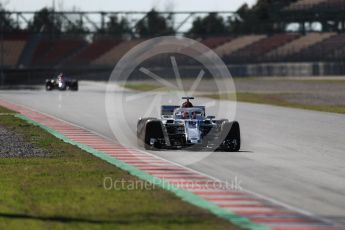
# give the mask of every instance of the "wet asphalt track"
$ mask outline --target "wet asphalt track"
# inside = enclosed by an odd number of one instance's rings
[[[238,103],[237,108],[236,120],[240,121],[243,143],[242,152],[234,153],[217,152],[213,153],[191,153],[183,151],[172,151],[152,152],[162,157],[183,164],[193,163],[186,166],[223,180],[231,181],[237,178],[242,188],[269,198],[296,209],[305,211],[332,220],[345,226],[345,116],[343,115],[244,103]],[[108,124],[105,109],[105,84],[99,83],[80,82],[80,92],[47,92],[43,90],[6,90],[0,91],[0,98],[46,113],[89,129],[115,140],[114,136]],[[137,119],[153,98],[148,95],[140,99],[148,103],[141,102],[129,108],[130,112],[128,119],[134,130]],[[206,99],[199,99],[195,104],[202,104],[210,101]],[[132,145],[136,145],[136,140],[132,140]]]

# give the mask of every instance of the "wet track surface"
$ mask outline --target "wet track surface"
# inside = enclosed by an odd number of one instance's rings
[[[343,115],[244,103],[237,103],[236,119],[240,122],[243,142],[242,151],[237,153],[218,152],[214,153],[202,153],[182,151],[161,151],[152,153],[225,181],[231,181],[237,178],[242,188],[274,200],[298,210],[305,211],[334,221],[345,225],[345,140],[345,116]],[[73,123],[108,137],[117,141],[109,126],[105,110],[105,84],[80,82],[80,92],[47,92],[43,90],[12,90],[0,91],[0,98],[19,104]],[[127,120],[134,131],[138,119],[154,96],[146,95],[141,102],[127,108],[130,112]],[[197,99],[194,104],[206,104],[211,101],[207,99]],[[120,94],[125,93],[132,96],[133,92],[122,92],[119,88],[116,93]],[[134,147],[137,140],[132,140]],[[212,108],[207,111],[212,112]]]

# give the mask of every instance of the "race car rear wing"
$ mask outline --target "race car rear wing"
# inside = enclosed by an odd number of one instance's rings
[[[162,116],[167,115],[173,115],[175,109],[180,108],[180,106],[174,105],[162,105],[161,108],[161,114]],[[203,111],[205,115],[205,106],[193,106],[193,108],[199,108],[203,110]]]

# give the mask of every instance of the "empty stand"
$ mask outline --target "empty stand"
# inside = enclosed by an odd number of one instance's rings
[[[345,8],[345,1],[343,0],[326,0],[328,1],[324,1],[319,4],[315,6],[315,8],[325,10],[323,11],[328,10],[335,11],[344,10]]]
[[[266,53],[267,53],[299,37],[299,35],[297,34],[287,34],[283,33],[285,34],[279,34],[268,37],[260,40],[252,44],[234,52],[230,55],[227,56],[223,58],[231,63],[247,63],[261,61]]]
[[[75,65],[88,64],[99,57],[107,52],[120,43],[122,41],[119,39],[97,39],[92,43],[87,46],[75,55],[68,59],[65,64]]]
[[[233,38],[229,36],[223,36],[221,37],[212,37],[202,40],[201,43],[207,46],[212,49],[213,49],[225,43],[230,41]]]
[[[158,42],[154,43],[153,46],[164,52],[153,56],[143,62],[144,65],[150,67],[150,66],[161,67],[165,67],[172,68],[172,57],[174,57],[176,62],[178,66],[187,65],[196,65],[197,61],[192,58],[198,55],[200,55],[199,51],[205,51],[204,49],[200,50],[195,48],[198,46],[195,42],[194,45],[185,44],[187,45],[183,47],[177,47],[172,44],[170,40],[162,40]],[[229,37],[218,39],[221,37],[215,37],[215,41],[210,38],[206,40],[211,42],[210,43],[206,42],[209,46],[208,47],[212,46],[216,46],[221,43],[232,38]],[[173,52],[165,52],[168,50]]]
[[[284,59],[288,56],[292,55],[299,52],[303,49],[305,49],[309,47],[330,37],[335,35],[335,33],[310,33],[306,35],[292,41],[266,54],[264,59],[267,61],[284,61]]]
[[[205,45],[213,48],[216,53],[223,58],[224,61],[230,64],[241,64],[263,62],[312,62],[335,61],[343,61],[345,58],[345,34],[339,33],[317,33],[315,32],[304,35],[292,33],[283,33],[270,36],[262,35],[246,35],[235,38],[233,37],[220,37],[208,38],[202,41]],[[42,67],[61,66],[78,67],[89,64],[107,66],[113,66],[127,52],[132,48],[144,40],[142,39],[136,39],[127,41],[123,41],[112,38],[99,38],[90,44],[81,38],[77,37],[63,37],[63,38],[51,40],[44,38],[38,41],[30,53],[26,67]],[[3,41],[3,66],[14,67],[19,65],[19,60],[24,57],[32,40],[17,37],[12,38],[8,37]],[[155,66],[171,66],[170,54],[162,54],[149,60],[145,64]],[[178,64],[183,65],[196,65],[187,56],[179,55],[177,59]],[[157,43],[151,45],[157,46]]]
[[[3,66],[14,67],[17,65],[18,61],[23,50],[26,44],[26,40],[18,39],[12,39],[8,40],[4,40],[3,42],[2,47],[3,54],[0,53],[3,59],[2,62]]]
[[[294,55],[293,55],[286,60],[291,61],[325,61],[329,60],[330,56],[331,55],[338,50],[344,49],[345,45],[345,34],[338,34],[327,39],[314,45],[302,50]]]
[[[245,36],[242,36],[234,39],[219,46],[214,50],[217,54],[218,55],[222,57],[223,56],[229,55],[234,52],[262,39],[266,37],[265,35],[249,35]]]
[[[58,40],[54,45],[48,52],[40,62],[40,64],[54,65],[57,64],[63,60],[61,59],[68,57],[68,55],[72,55],[75,51],[76,52],[82,48],[86,45],[86,42],[82,40],[78,39],[61,39],[63,40]]]
[[[32,64],[35,65],[39,64],[41,59],[43,59],[44,55],[46,55],[52,48],[55,45],[56,41],[54,40],[46,40],[44,39],[40,41],[33,54],[32,60]]]
[[[125,41],[114,47],[110,50],[93,61],[92,60],[92,64],[99,65],[108,65],[113,66],[116,62],[120,60],[122,56],[132,48],[144,40],[140,39],[137,39],[135,40]]]
[[[45,40],[41,41],[36,50],[34,53],[33,60],[33,64],[36,65],[49,65],[47,66],[55,65],[62,61],[63,59],[76,52],[82,48],[87,44],[83,39],[73,38],[62,38],[64,39],[56,40]]]
[[[286,7],[285,10],[293,10],[291,11],[298,10],[307,10],[312,8],[316,6],[321,3],[327,2],[329,0],[300,0],[298,1],[293,3]]]
[[[345,57],[345,47],[343,47],[343,48],[335,50],[331,53],[327,55],[326,59],[332,61],[344,61]]]

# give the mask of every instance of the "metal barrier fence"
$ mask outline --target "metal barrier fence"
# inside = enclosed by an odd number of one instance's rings
[[[311,63],[269,63],[240,65],[228,65],[229,71],[233,77],[250,77],[273,76],[281,77],[288,76],[326,76],[345,75],[345,62],[335,62],[331,63],[321,62],[315,62]],[[5,69],[3,74],[0,79],[0,86],[23,84],[44,84],[45,79],[55,77],[58,72],[63,72],[67,75],[80,80],[105,81],[109,79],[112,69],[110,68],[103,68],[65,69],[67,68],[61,69],[56,68],[54,69],[29,69],[25,70],[11,69]],[[191,78],[198,75],[197,74],[200,70],[200,66],[181,66],[179,68],[181,76],[187,78]],[[167,78],[173,77],[173,71],[169,68],[149,68],[158,75]],[[143,80],[146,78],[138,71],[133,73],[130,80]],[[204,77],[212,77],[208,72]]]

